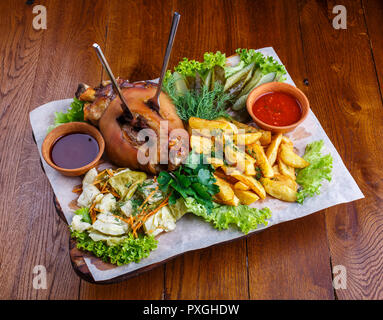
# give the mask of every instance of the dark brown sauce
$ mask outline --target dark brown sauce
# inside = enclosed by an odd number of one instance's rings
[[[68,169],[74,169],[82,167],[90,163],[95,159],[99,152],[99,146],[95,138],[90,135],[81,133],[74,133],[63,136],[56,140],[51,150],[51,158],[54,164],[61,168]]]

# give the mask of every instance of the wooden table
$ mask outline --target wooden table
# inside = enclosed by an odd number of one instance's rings
[[[383,2],[379,0],[341,1],[347,10],[347,30],[332,28],[333,8],[339,1],[292,0],[264,1],[175,1],[114,1],[42,0],[31,5],[21,1],[0,1],[0,190],[0,298],[5,299],[357,299],[383,299],[383,147],[382,85],[383,81]],[[34,108],[49,101],[73,96],[79,82],[97,85],[103,76],[102,69],[91,47],[94,41],[103,47],[115,74],[133,80],[149,79],[158,77],[174,9],[182,15],[171,59],[172,66],[183,57],[201,59],[204,52],[218,50],[231,54],[237,48],[257,48],[273,46],[299,88],[308,95],[313,110],[366,197],[362,200],[330,208],[302,219],[274,226],[264,232],[236,242],[186,254],[149,272],[119,284],[100,286],[81,281],[73,272],[68,255],[68,229],[55,213],[51,188],[39,165],[39,156],[32,137],[28,114]],[[47,30],[37,30],[32,28],[33,8],[37,3],[47,7]],[[47,268],[47,290],[33,290],[33,267],[42,264]],[[343,264],[347,271],[347,290],[332,287],[332,267]]]

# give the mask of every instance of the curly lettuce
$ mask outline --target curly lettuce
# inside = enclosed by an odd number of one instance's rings
[[[224,67],[226,62],[226,55],[218,50],[216,53],[210,52],[204,52],[204,60],[201,62],[194,60],[190,60],[186,57],[181,60],[178,65],[174,67],[174,71],[185,77],[195,77],[197,70],[201,74],[205,74],[216,66]],[[169,77],[170,73],[166,76]]]
[[[225,76],[229,77],[249,65],[253,63],[255,64],[255,69],[259,69],[264,75],[271,73],[275,73],[276,74],[275,78],[283,81],[282,77],[287,73],[283,65],[282,65],[271,56],[266,57],[261,53],[253,49],[244,49],[238,48],[236,51],[240,58],[240,62],[236,66],[230,67],[225,67]]]
[[[319,140],[307,145],[305,151],[303,158],[311,164],[307,167],[298,171],[296,181],[300,186],[300,190],[297,196],[297,202],[302,204],[307,197],[311,197],[317,194],[320,194],[320,189],[322,185],[323,180],[331,181],[333,157],[329,154],[322,156],[321,151],[324,144],[323,140]]]
[[[70,106],[66,112],[54,112],[55,116],[54,125],[49,126],[48,131],[48,132],[55,128],[56,127],[62,124],[72,122],[84,122],[84,113],[83,109],[85,102],[80,100],[74,97],[73,101]]]
[[[177,72],[185,77],[194,77],[196,72],[197,71],[201,70],[202,66],[201,62],[194,60],[190,60],[187,58],[183,58],[183,60],[179,62],[179,63],[174,69],[175,72]]]
[[[271,210],[268,208],[259,209],[250,207],[246,205],[232,206],[214,204],[216,205],[209,213],[204,206],[200,204],[194,199],[190,197],[184,200],[184,201],[187,212],[192,213],[197,216],[201,217],[206,221],[212,223],[215,228],[219,230],[228,229],[232,225],[237,226],[243,233],[247,234],[249,231],[257,229],[259,225],[267,226],[268,222],[267,219],[271,218]]]
[[[92,240],[86,231],[82,232],[75,231],[71,231],[71,237],[76,239],[77,248],[83,250],[91,252],[96,256],[102,259],[103,261],[118,265],[118,266],[135,262],[137,263],[144,258],[148,257],[151,251],[157,248],[158,241],[152,236],[140,236],[136,239],[131,233],[121,243],[111,246],[107,245],[106,241],[96,241]]]
[[[215,67],[215,66],[219,66],[224,67],[226,63],[226,55],[222,53],[219,51],[215,52],[217,53],[208,52],[204,53],[204,60],[201,65],[201,69],[205,71],[207,71]]]

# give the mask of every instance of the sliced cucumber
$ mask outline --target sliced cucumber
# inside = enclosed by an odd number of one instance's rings
[[[254,73],[253,77],[251,79],[248,83],[243,89],[239,97],[240,97],[249,93],[257,84],[261,79],[262,77],[262,73],[261,69],[257,69]]]
[[[246,95],[244,95],[237,99],[235,103],[233,104],[232,109],[236,111],[243,109],[245,107],[248,95],[247,93]]]
[[[241,94],[240,96],[233,105],[232,109],[237,111],[242,109],[245,107],[247,98],[250,92],[255,88],[265,83],[272,82],[275,78],[276,73],[270,73],[265,75],[261,76],[260,80],[253,86],[251,86],[253,80],[249,82],[249,84],[243,89]],[[253,77],[254,80],[254,76],[257,76],[255,74]]]
[[[226,91],[232,87],[246,75],[247,77],[248,73],[251,73],[253,68],[254,68],[255,63],[252,63],[240,71],[236,73],[228,78],[227,79],[224,87],[224,91]]]
[[[173,76],[175,80],[174,85],[175,85],[176,93],[179,96],[183,96],[188,90],[186,82],[183,77],[182,75],[177,72],[175,72],[174,71]]]
[[[204,85],[209,88],[210,88],[210,84],[212,79],[212,70],[209,70],[209,71],[204,81]]]
[[[272,72],[271,73],[264,75],[257,84],[256,87],[261,85],[265,83],[271,82],[275,79],[276,73]]]

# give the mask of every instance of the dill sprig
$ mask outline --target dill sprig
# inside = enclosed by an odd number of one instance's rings
[[[176,107],[177,113],[180,118],[185,121],[188,121],[190,117],[196,117],[204,119],[211,120],[221,117],[227,117],[228,113],[226,111],[227,103],[231,98],[229,94],[224,92],[224,88],[220,83],[216,82],[212,91],[209,88],[203,85],[199,90],[195,89],[187,90],[184,94],[180,95],[177,91],[175,85],[175,80],[171,75],[164,84],[163,88],[172,100]]]

